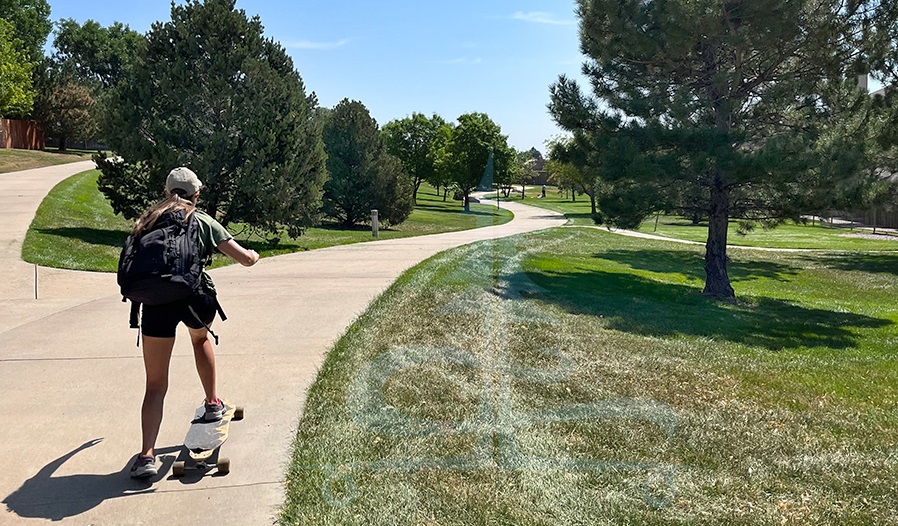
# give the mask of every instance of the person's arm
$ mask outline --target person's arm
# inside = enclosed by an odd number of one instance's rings
[[[253,250],[248,250],[243,247],[232,238],[221,243],[216,247],[218,251],[233,259],[244,266],[252,266],[259,260],[259,256],[257,252]]]

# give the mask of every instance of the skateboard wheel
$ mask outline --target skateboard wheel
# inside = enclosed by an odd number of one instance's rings
[[[184,461],[175,461],[172,466],[172,472],[175,477],[179,477],[184,475],[186,465]]]
[[[232,419],[235,420],[242,420],[244,417],[244,406],[237,406],[235,409],[234,415]]]
[[[230,462],[229,458],[219,458],[217,465],[218,472],[222,474],[228,474],[230,470]]]

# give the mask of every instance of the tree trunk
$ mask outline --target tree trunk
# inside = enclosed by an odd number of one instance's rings
[[[464,193],[464,210],[466,213],[470,211],[469,194],[466,190]]]
[[[597,211],[595,195],[595,191],[594,190],[589,194],[591,206],[591,217],[595,218],[597,215]]]
[[[443,193],[443,202],[446,202],[447,200],[448,191],[448,187],[445,187]]]
[[[525,193],[526,185],[522,185],[521,200],[525,199]]]
[[[67,142],[66,137],[63,136],[59,138],[59,146],[58,151],[61,152],[66,152],[67,150]]]
[[[717,174],[715,183],[711,189],[711,194],[709,216],[708,237],[706,245],[705,265],[706,279],[703,295],[729,301],[735,300],[735,294],[730,282],[727,271],[727,258],[726,251],[728,228],[728,221],[729,189],[722,185],[722,174]]]

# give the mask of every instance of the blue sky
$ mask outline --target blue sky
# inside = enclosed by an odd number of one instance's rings
[[[485,112],[500,126],[512,146],[520,150],[535,147],[545,153],[544,141],[561,133],[547,113],[548,89],[561,73],[579,78],[580,56],[574,0],[441,0],[291,0],[237,1],[237,7],[261,18],[267,36],[280,42],[289,51],[308,91],[315,91],[322,106],[332,107],[345,97],[363,102],[379,124],[414,113],[437,114],[450,121],[467,112]],[[170,20],[170,0],[50,0],[52,21],[70,17],[80,22],[92,19],[106,26],[117,20],[140,32],[147,32],[153,22]]]

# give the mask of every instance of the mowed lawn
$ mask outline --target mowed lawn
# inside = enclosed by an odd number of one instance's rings
[[[0,149],[0,173],[6,173],[29,169],[37,168],[80,161],[91,160],[92,154],[97,152],[73,150],[63,153],[53,150],[42,151],[34,150],[8,149]]]
[[[22,256],[25,261],[51,267],[108,272],[115,271],[122,246],[133,223],[114,213],[109,203],[96,187],[99,171],[94,170],[78,174],[59,183],[48,195],[40,206],[23,243]],[[461,230],[509,222],[514,215],[503,209],[497,210],[495,206],[473,204],[470,213],[464,213],[462,203],[450,200],[444,202],[431,187],[424,186],[418,194],[418,204],[409,219],[402,224],[379,230],[379,239],[389,239]],[[232,224],[227,227],[243,245],[258,251],[262,257],[373,240],[370,226],[346,227],[336,224],[324,224],[309,229],[297,239],[281,237],[275,245],[268,237],[255,234],[241,224]],[[227,257],[216,255],[213,267],[232,263]],[[202,209],[202,196],[199,205]]]
[[[822,224],[818,221],[799,224],[789,222],[773,229],[764,229],[759,226],[751,232],[739,233],[739,221],[731,219],[728,232],[728,244],[734,246],[826,250],[898,250],[898,233],[879,230],[874,234],[871,229],[848,228]],[[595,226],[591,216],[589,197],[584,195],[576,195],[576,201],[572,201],[569,193],[560,193],[553,187],[548,187],[546,199],[538,198],[539,188],[529,187],[523,200],[515,199],[525,204],[545,208],[565,214],[569,220],[569,225],[584,226]],[[695,225],[685,218],[665,215],[658,216],[652,215],[644,220],[638,229],[639,232],[705,244],[707,240],[708,227],[706,221]]]
[[[297,432],[281,524],[449,525],[760,524],[852,525],[895,524],[898,517],[898,354],[898,255],[891,253],[777,253],[730,249],[730,273],[740,301],[726,305],[701,296],[703,247],[630,238],[591,228],[561,228],[492,242],[484,242],[443,253],[410,270],[362,315],[330,352],[310,392]]]

